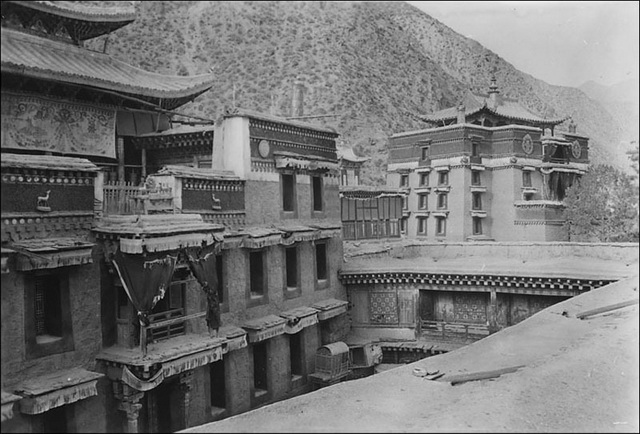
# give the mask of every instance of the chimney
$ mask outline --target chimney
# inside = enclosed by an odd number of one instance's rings
[[[457,108],[457,123],[460,124],[464,124],[466,119],[465,108],[465,107],[461,102],[460,104]]]
[[[489,87],[489,107],[493,109],[497,108],[499,104],[499,93],[498,87],[496,83],[495,70],[494,71],[491,78],[491,84]]]
[[[292,106],[291,113],[291,117],[300,117],[304,115],[303,102],[304,94],[304,87],[302,77],[298,76],[294,82],[293,87]]]

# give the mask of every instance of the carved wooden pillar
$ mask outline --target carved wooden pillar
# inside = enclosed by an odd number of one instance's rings
[[[499,330],[498,317],[499,311],[498,313],[497,293],[496,289],[490,289],[490,299],[488,307],[488,315],[489,321],[488,328],[490,333],[493,333]]]
[[[138,402],[143,398],[144,393],[136,390],[125,384],[117,382],[114,385],[114,393],[116,398],[120,400],[118,407],[118,409],[125,412],[127,419],[127,433],[138,433],[138,422],[139,412],[143,405]]]
[[[122,182],[126,181],[125,176],[125,165],[124,144],[124,140],[122,137],[118,137],[116,143],[117,148],[116,148],[118,160],[118,181]]]
[[[189,428],[189,418],[190,398],[190,393],[192,389],[193,374],[192,370],[184,372],[180,375],[179,379],[180,389],[183,394],[182,418],[183,428]]]
[[[141,182],[145,182],[144,181],[147,175],[147,159],[146,148],[143,147],[141,150],[141,167],[142,165],[141,172]]]

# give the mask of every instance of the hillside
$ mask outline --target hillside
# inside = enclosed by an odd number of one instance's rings
[[[304,115],[336,115],[309,121],[335,128],[357,153],[373,157],[367,164],[362,180],[371,184],[384,183],[387,137],[392,133],[426,127],[407,113],[427,113],[456,104],[468,88],[481,93],[487,89],[492,68],[496,66],[498,83],[504,95],[518,98],[525,107],[545,116],[572,115],[580,133],[591,136],[591,157],[593,162],[628,166],[627,157],[616,147],[623,135],[623,128],[600,103],[588,97],[579,89],[553,86],[519,71],[496,54],[456,32],[414,7],[402,2],[138,2],[138,20],[108,36],[107,52],[140,68],[167,74],[192,75],[212,71],[218,79],[211,90],[184,107],[180,111],[215,119],[234,102],[238,106],[285,116],[290,115],[292,83],[297,76],[305,82]],[[95,49],[103,50],[104,37],[89,43]]]

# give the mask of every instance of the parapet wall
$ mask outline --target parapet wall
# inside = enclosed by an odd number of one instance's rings
[[[434,259],[451,259],[469,257],[502,257],[512,259],[532,260],[565,257],[583,257],[591,259],[618,261],[630,264],[639,261],[640,252],[639,243],[588,243],[566,242],[475,242],[423,243],[402,242],[404,243],[367,244],[354,245],[347,247],[345,242],[345,260],[352,258],[382,258],[386,257],[401,258],[430,257]]]

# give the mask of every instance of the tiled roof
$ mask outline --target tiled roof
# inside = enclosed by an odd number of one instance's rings
[[[494,109],[489,107],[488,102],[488,96],[484,95],[479,95],[467,92],[463,104],[465,107],[465,117],[476,113],[483,109],[485,109],[494,114],[511,119],[536,123],[553,124],[559,124],[568,118],[546,119],[534,114],[514,100],[508,99],[503,97],[499,99],[499,105]],[[449,120],[457,118],[457,107],[450,107],[421,117],[426,121],[436,122]]]
[[[132,21],[136,19],[135,2],[131,1],[12,1],[6,3],[14,3],[22,6],[56,15],[79,20],[86,21],[104,22]]]
[[[193,98],[211,87],[213,83],[213,76],[209,74],[185,77],[181,76],[167,76],[143,70],[116,59],[108,55],[61,42],[47,39],[3,28],[1,35],[1,68],[3,73],[8,72],[46,80],[53,80],[87,86],[139,96],[166,99],[172,99],[189,97]]]
[[[152,175],[172,175],[177,177],[186,178],[204,179],[223,180],[238,180],[241,179],[231,171],[216,170],[209,168],[196,168],[187,166],[175,165],[167,165]]]
[[[371,159],[368,157],[362,157],[355,155],[352,148],[344,147],[338,147],[337,150],[338,158],[353,162],[365,162]]]
[[[215,131],[215,125],[181,125],[176,127],[175,127],[159,132],[148,133],[139,135],[138,138],[153,137],[164,137],[178,135],[182,134],[203,133],[210,131]]]

